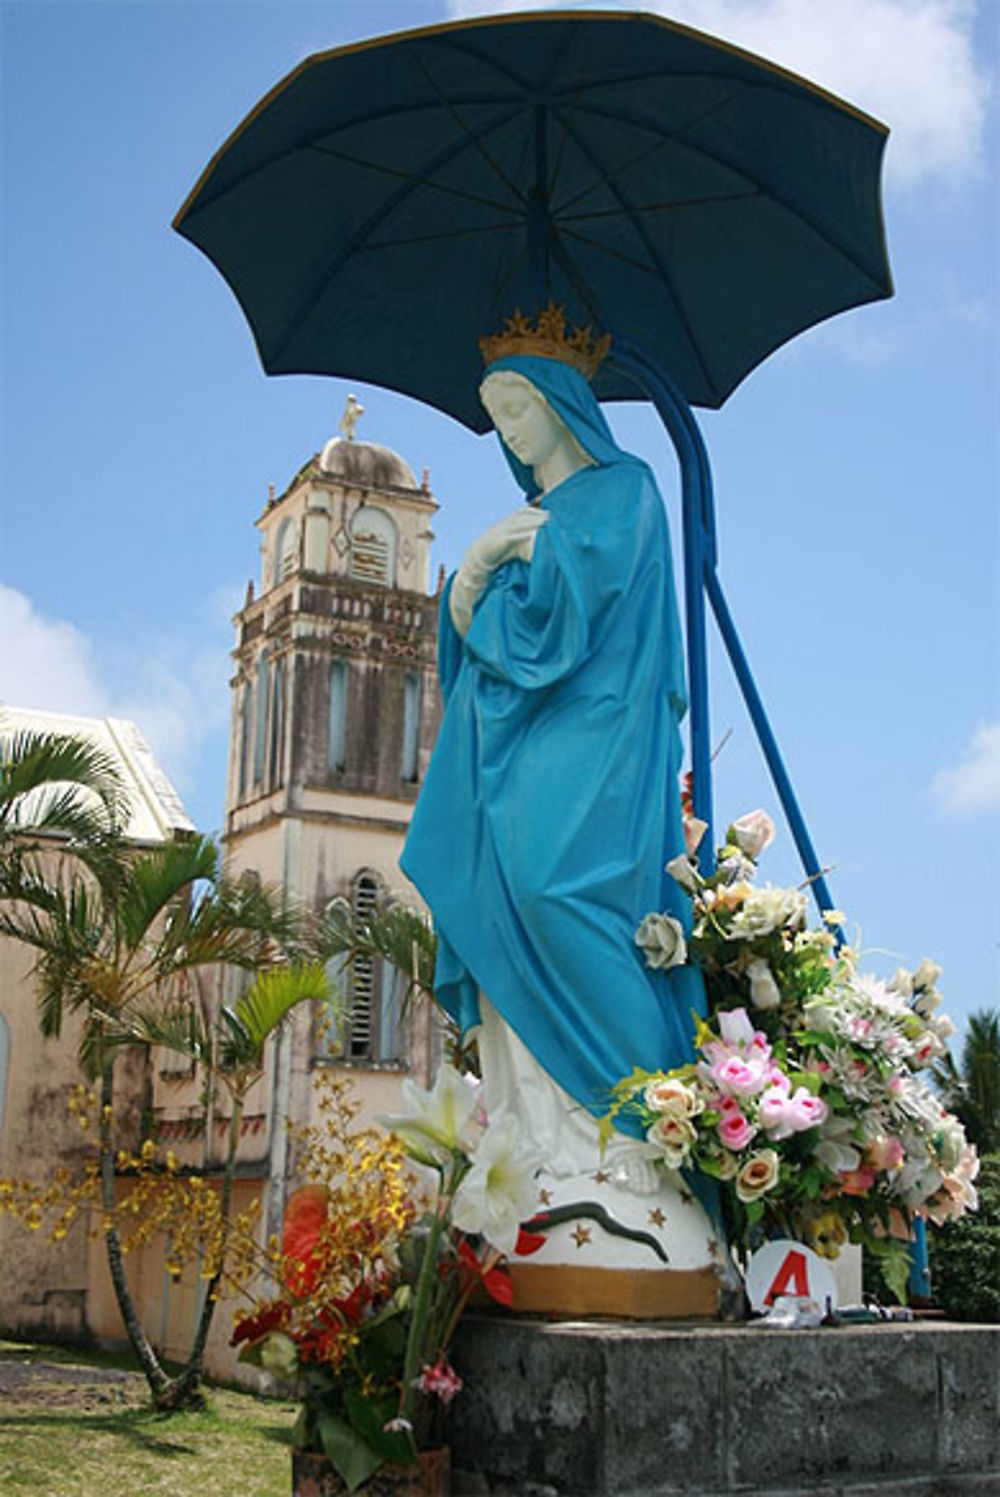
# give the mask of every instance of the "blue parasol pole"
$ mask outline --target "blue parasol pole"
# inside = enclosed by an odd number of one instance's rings
[[[679,389],[648,355],[628,340],[615,336],[611,356],[619,368],[633,376],[654,403],[678,454],[682,485],[683,545],[690,706],[694,813],[709,824],[699,855],[703,873],[713,871],[712,803],[705,595],[707,594],[801,860],[821,914],[835,907],[831,896],[718,578],[713,489],[707,450],[692,409]]]

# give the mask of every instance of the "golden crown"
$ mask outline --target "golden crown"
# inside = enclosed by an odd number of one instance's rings
[[[486,365],[509,355],[536,355],[560,360],[573,366],[588,379],[592,378],[611,346],[611,334],[594,339],[590,325],[567,332],[564,308],[551,302],[547,308],[539,312],[535,326],[518,310],[508,319],[500,332],[482,338],[479,345]]]

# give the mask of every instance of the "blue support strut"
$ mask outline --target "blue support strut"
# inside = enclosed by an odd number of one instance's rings
[[[821,914],[835,907],[724,596],[717,572],[717,552],[711,472],[707,451],[691,407],[676,386],[643,350],[616,336],[611,354],[616,364],[635,378],[655,405],[677,451],[682,483],[683,551],[695,814],[709,824],[699,855],[703,874],[713,870],[712,802],[705,597],[706,591],[805,872]]]

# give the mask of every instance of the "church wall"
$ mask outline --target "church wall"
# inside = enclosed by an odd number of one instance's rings
[[[74,1015],[65,1015],[61,1037],[45,1039],[40,1032],[31,950],[16,941],[0,937],[0,1011],[7,1033],[7,1067],[0,1127],[0,1176],[26,1180],[44,1187],[63,1169],[75,1180],[82,1178],[86,1162],[96,1154],[96,1110],[91,1113],[91,1126],[84,1132],[69,1111],[70,1090],[84,1081],[76,1059],[82,1024]],[[52,1219],[35,1231],[0,1213],[0,1326],[12,1332],[59,1338],[84,1336],[90,1327],[87,1271],[89,1218],[81,1211],[59,1243],[49,1241]],[[115,1085],[117,1133],[123,1147],[137,1148],[147,1087],[145,1056],[139,1049],[121,1053],[116,1065]]]

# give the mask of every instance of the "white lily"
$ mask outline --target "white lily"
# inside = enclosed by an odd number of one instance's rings
[[[536,1198],[535,1175],[540,1161],[534,1154],[526,1151],[519,1123],[511,1114],[501,1114],[490,1123],[476,1151],[472,1168],[459,1186],[454,1199],[452,1221],[463,1232],[480,1234],[497,1250],[508,1255],[514,1252],[521,1221],[531,1215]]]
[[[445,1162],[454,1150],[468,1147],[467,1132],[478,1101],[478,1094],[450,1064],[444,1062],[440,1067],[432,1089],[428,1091],[408,1080],[403,1083],[403,1097],[408,1109],[405,1114],[385,1116],[379,1121],[399,1138],[408,1154],[421,1163],[434,1164]]]

